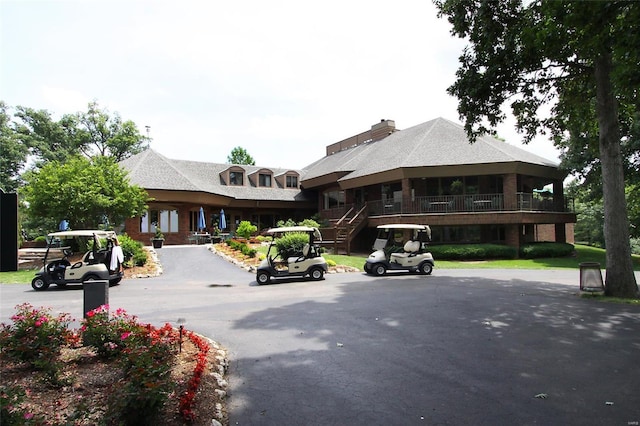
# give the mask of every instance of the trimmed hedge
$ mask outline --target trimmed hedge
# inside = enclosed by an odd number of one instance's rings
[[[530,243],[520,247],[520,257],[528,259],[538,258],[561,257],[571,256],[574,253],[575,249],[572,244],[551,242],[538,242],[536,243]]]
[[[531,243],[521,246],[519,250],[509,246],[493,244],[473,244],[451,245],[437,245],[429,246],[429,250],[433,255],[435,259],[450,260],[475,260],[498,259],[514,259],[518,256],[523,259],[564,257],[574,254],[574,245],[566,243],[544,242],[537,243]]]
[[[247,245],[246,243],[232,239],[225,242],[231,248],[235,250],[239,251],[244,255],[253,258],[257,255],[257,250]]]
[[[429,250],[435,259],[450,260],[474,260],[497,259],[513,259],[517,257],[517,250],[509,246],[493,244],[467,244],[465,245],[439,245],[429,246]]]

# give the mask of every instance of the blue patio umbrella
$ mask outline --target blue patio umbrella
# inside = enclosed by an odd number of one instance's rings
[[[223,209],[220,211],[219,226],[220,230],[224,230],[227,227],[226,222],[225,213]]]
[[[202,231],[205,227],[206,228],[205,216],[204,212],[203,207],[200,207],[199,215],[198,220],[198,230]]]

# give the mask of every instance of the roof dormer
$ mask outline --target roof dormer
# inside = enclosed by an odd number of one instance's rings
[[[220,176],[226,185],[231,186],[245,186],[245,176],[246,172],[244,168],[234,165],[221,172]]]
[[[273,187],[273,171],[269,169],[263,168],[255,171],[250,174],[249,175],[250,184],[254,187],[270,188]]]
[[[300,177],[299,173],[293,170],[289,170],[280,174],[275,177],[276,181],[280,187],[288,189],[299,189],[299,185]]]

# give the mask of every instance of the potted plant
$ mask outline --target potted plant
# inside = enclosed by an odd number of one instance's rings
[[[155,249],[163,248],[162,247],[164,240],[164,236],[159,227],[156,227],[155,236],[151,239],[154,250]]]

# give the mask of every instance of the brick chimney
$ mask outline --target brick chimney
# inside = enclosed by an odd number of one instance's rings
[[[384,138],[389,135],[395,131],[395,121],[391,120],[382,119],[379,123],[373,125],[370,132],[372,141],[376,141]]]
[[[330,155],[365,143],[376,141],[382,139],[396,131],[395,126],[395,121],[383,119],[378,123],[372,125],[370,130],[364,132],[327,146],[326,149],[326,155]]]

